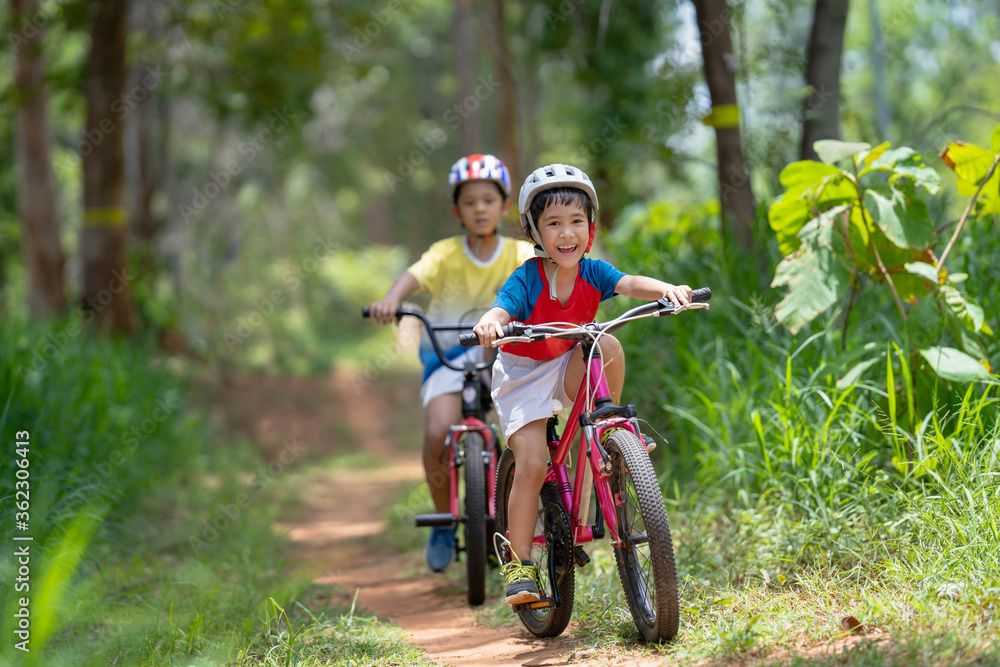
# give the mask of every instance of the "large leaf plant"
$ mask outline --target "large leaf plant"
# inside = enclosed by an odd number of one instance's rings
[[[992,371],[979,336],[993,336],[982,309],[962,288],[965,275],[948,272],[944,262],[969,217],[1000,214],[1000,125],[993,131],[990,150],[959,142],[950,143],[939,157],[956,172],[958,194],[972,197],[940,256],[935,255],[937,236],[927,199],[940,192],[939,177],[912,148],[821,140],[814,145],[820,161],[805,160],[790,164],[779,175],[785,190],[770,206],[768,218],[784,257],[776,269],[772,286],[789,288],[776,310],[776,318],[794,333],[845,297],[851,305],[866,280],[891,292],[911,353],[922,357],[925,365],[944,380],[970,381],[987,376]],[[844,379],[853,379],[878,359],[872,359],[855,367]],[[957,348],[943,344],[949,338]],[[850,309],[843,326],[848,327]]]

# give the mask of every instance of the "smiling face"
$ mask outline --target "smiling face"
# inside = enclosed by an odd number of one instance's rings
[[[540,240],[542,247],[553,261],[562,268],[576,266],[586,251],[589,240],[589,219],[587,213],[582,206],[575,202],[564,203],[554,202],[543,210],[536,223],[541,238]]]
[[[493,181],[477,180],[463,183],[460,188],[456,202],[451,209],[453,214],[469,232],[481,236],[487,236],[493,234],[501,219],[509,210],[511,203],[509,199],[504,199],[497,185]]]

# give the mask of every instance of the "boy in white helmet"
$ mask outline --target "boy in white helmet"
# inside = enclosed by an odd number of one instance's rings
[[[493,155],[474,154],[459,159],[449,171],[449,187],[453,203],[451,211],[466,233],[433,243],[423,256],[396,280],[382,299],[370,305],[371,316],[383,324],[391,323],[401,302],[415,292],[428,291],[432,300],[426,313],[431,322],[458,322],[468,311],[490,307],[497,290],[518,266],[533,255],[529,243],[508,239],[497,233],[499,222],[511,210],[509,170]],[[461,393],[464,375],[442,366],[425,332],[421,341],[420,354],[424,369],[421,393],[425,417],[423,455],[425,473],[436,513],[449,513],[448,465],[443,457],[443,446],[451,425],[461,422]],[[454,553],[455,528],[432,527],[426,553],[428,565],[435,571],[445,570]],[[467,350],[459,346],[457,333],[437,333],[448,358],[461,367],[467,354],[477,361],[482,361],[482,348]]]
[[[668,298],[676,304],[689,304],[692,291],[687,285],[675,286],[649,277],[627,275],[606,262],[585,257],[592,244],[596,228],[597,194],[588,176],[578,168],[557,163],[536,169],[526,180],[518,196],[522,227],[535,244],[537,257],[521,265],[503,285],[492,307],[473,328],[484,347],[503,335],[501,327],[512,320],[530,324],[561,322],[581,324],[593,321],[600,302],[618,294],[646,300]],[[494,365],[492,396],[508,446],[512,449],[517,463],[507,511],[512,560],[501,568],[506,580],[505,601],[511,605],[539,600],[536,565],[520,555],[529,555],[537,516],[537,500],[545,478],[548,461],[545,427],[554,398],[569,407],[587,369],[577,342],[553,338],[539,342],[510,344],[501,348]],[[601,336],[600,346],[612,400],[618,402],[624,379],[625,363],[619,343],[611,335]]]

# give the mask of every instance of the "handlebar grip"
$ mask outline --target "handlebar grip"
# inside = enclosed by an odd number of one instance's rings
[[[692,291],[692,302],[705,302],[709,301],[712,295],[711,289],[707,287],[703,287]]]
[[[503,337],[516,336],[520,336],[524,334],[527,328],[523,323],[517,322],[512,322],[502,327]],[[459,334],[459,342],[462,347],[471,347],[479,344],[479,340],[478,335],[473,332]]]
[[[370,307],[366,306],[362,308],[362,318],[370,318],[371,316]],[[403,315],[408,314],[401,306],[397,311],[395,315],[396,319],[400,319]]]

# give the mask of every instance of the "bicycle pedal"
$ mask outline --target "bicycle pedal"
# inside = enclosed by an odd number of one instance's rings
[[[543,598],[533,602],[521,604],[513,605],[512,606],[515,612],[528,611],[543,609],[553,607],[554,603],[553,599],[551,597],[547,598]]]
[[[455,517],[449,513],[434,513],[432,514],[421,514],[415,516],[415,526],[420,527],[436,526],[439,527],[450,527],[455,525]]]
[[[580,545],[575,547],[574,555],[577,566],[582,567],[586,566],[591,560],[590,556],[586,552]]]

